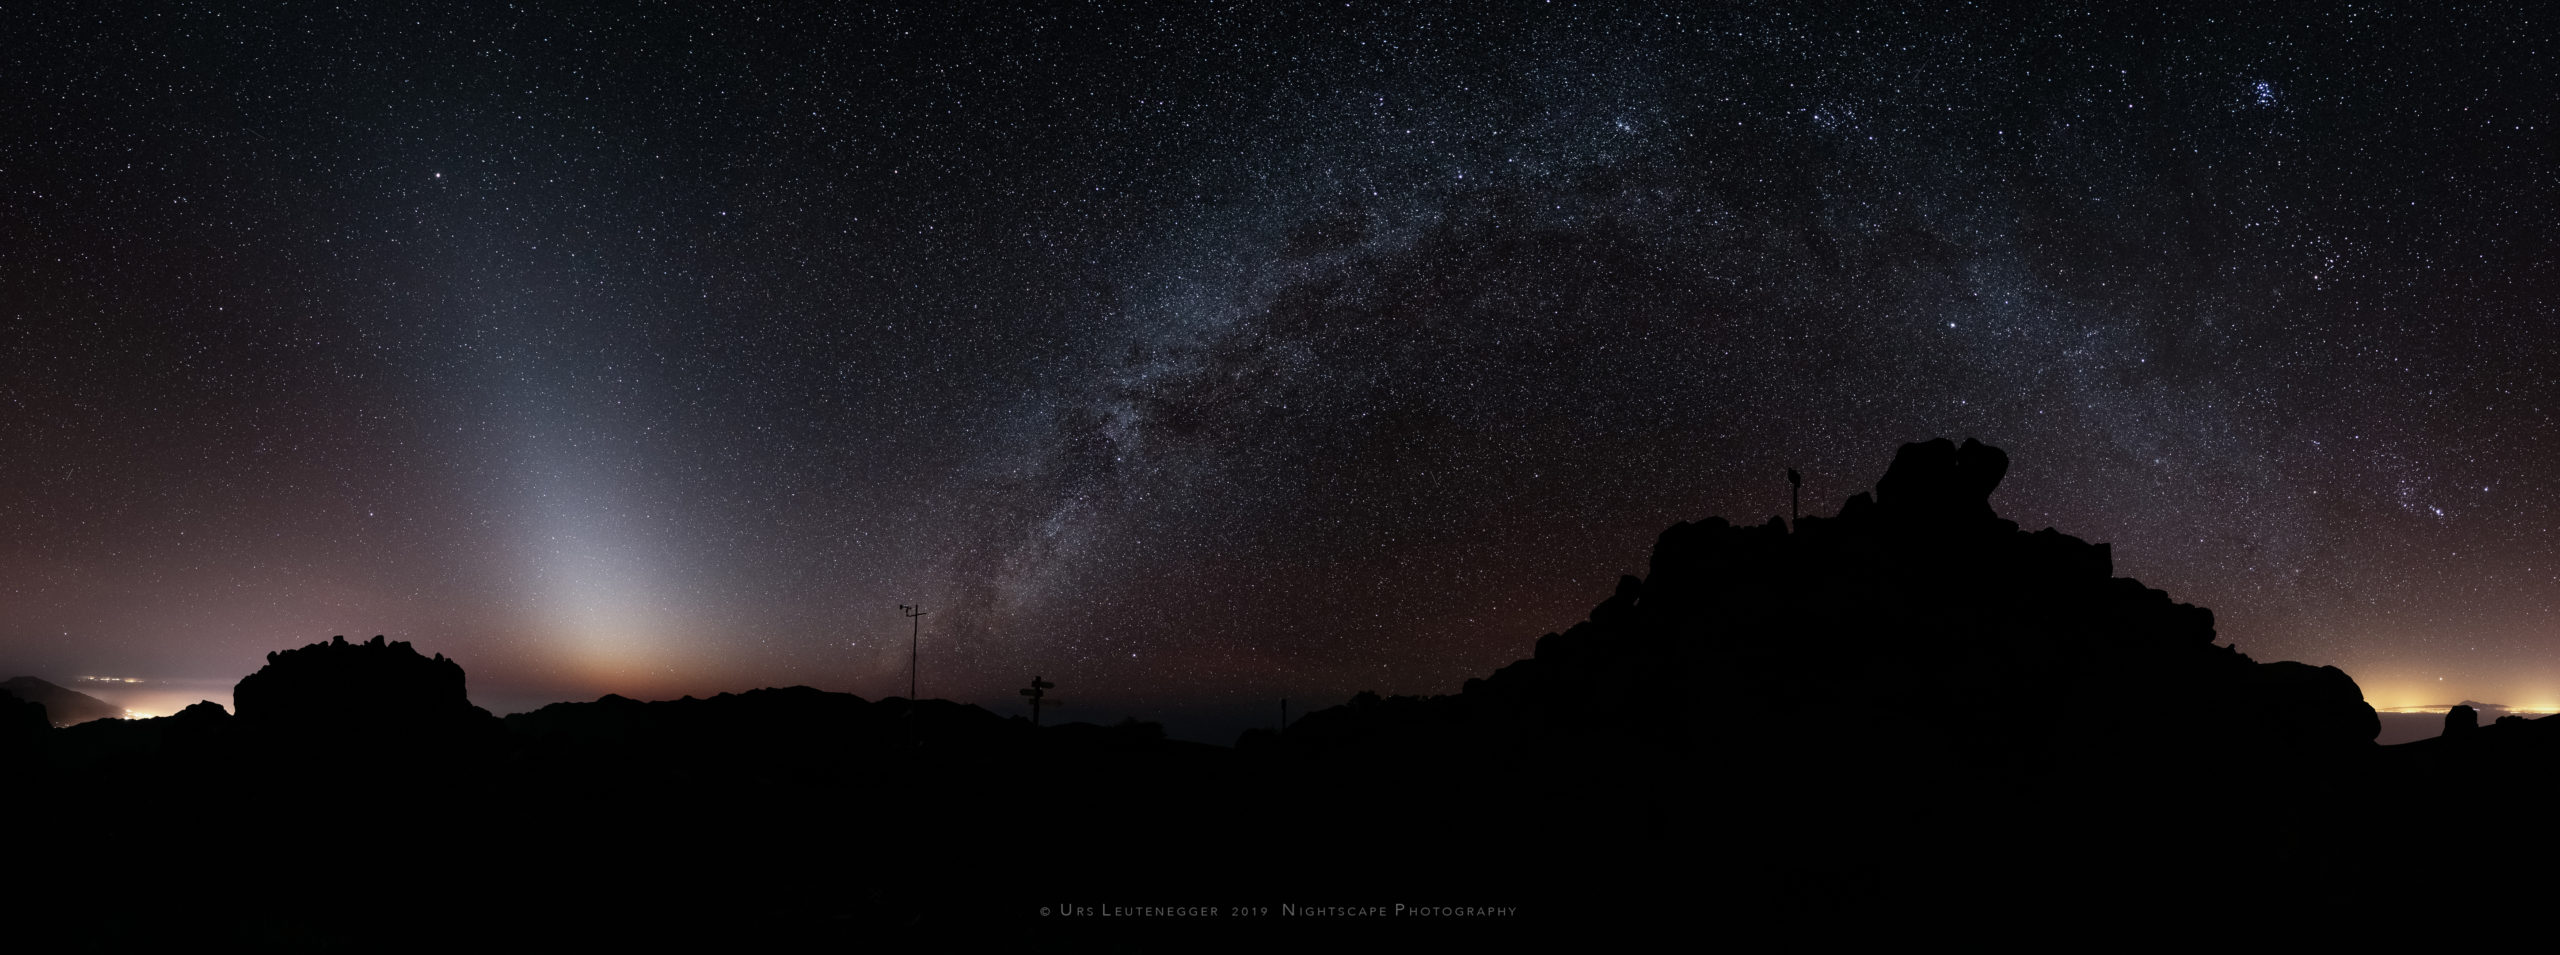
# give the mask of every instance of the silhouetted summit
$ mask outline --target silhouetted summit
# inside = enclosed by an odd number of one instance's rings
[[[494,722],[494,718],[467,699],[463,668],[439,654],[430,659],[417,653],[408,642],[388,642],[380,635],[365,643],[348,643],[344,637],[268,654],[268,665],[242,679],[234,688],[234,709],[241,720],[268,727],[426,727]]]
[[[119,719],[127,716],[124,709],[79,692],[30,676],[19,676],[0,683],[0,689],[22,700],[42,705],[53,726],[69,726],[99,719]]]
[[[1902,446],[1872,495],[1852,496],[1837,515],[1738,527],[1721,518],[1675,524],[1658,537],[1645,577],[1626,576],[1583,624],[1539,639],[1533,654],[1446,698],[1363,700],[1308,716],[1286,734],[1300,748],[1405,752],[1424,738],[1460,751],[1571,747],[1599,740],[1634,741],[1674,753],[1720,752],[1766,771],[1814,771],[1843,764],[2041,771],[2068,766],[2163,767],[2306,758],[2370,747],[2380,725],[2352,679],[2334,667],[2261,663],[2216,642],[2212,614],[2113,573],[2111,549],[2048,529],[2028,534],[1995,514],[1988,500],[2011,466],[1999,448],[1942,439]]]

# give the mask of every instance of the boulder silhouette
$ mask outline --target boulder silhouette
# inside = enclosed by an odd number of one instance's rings
[[[1961,447],[1943,438],[1902,446],[1885,475],[1877,483],[1875,500],[1885,513],[1908,519],[1948,521],[1983,521],[1995,517],[1986,499],[2005,476],[2010,462],[2004,451],[1968,438]]]
[[[2446,712],[2443,735],[2447,737],[2459,737],[2478,730],[2480,726],[2478,712],[2471,705],[2455,705]]]
[[[2363,747],[2380,733],[2379,715],[2362,700],[2360,689],[2346,673],[2334,666],[2317,666],[2281,660],[2245,669],[2249,682],[2233,691],[2237,698],[2251,701],[2257,710],[2239,722],[2244,726],[2254,724],[2262,734],[2255,742],[2256,746],[2316,751]]]

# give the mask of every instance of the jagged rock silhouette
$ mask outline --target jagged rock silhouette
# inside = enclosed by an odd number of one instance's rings
[[[495,725],[495,717],[468,701],[463,668],[439,654],[431,658],[421,655],[408,642],[387,642],[379,634],[370,641],[350,644],[344,637],[268,654],[268,664],[234,686],[235,715],[242,721],[266,729],[376,731],[393,728],[419,730]]]
[[[2371,746],[2380,722],[2351,678],[2334,667],[2261,663],[2216,642],[2212,614],[2113,573],[2111,549],[2048,529],[2027,533],[1995,514],[1987,500],[2010,468],[2006,453],[1976,441],[1905,444],[1872,495],[1854,495],[1836,516],[1738,526],[1719,518],[1675,524],[1658,537],[1645,577],[1626,576],[1583,624],[1539,639],[1534,654],[1445,698],[1389,700],[1368,697],[1308,716],[1285,735],[1300,746],[1408,752],[1419,737],[1456,752],[1559,745],[1573,739],[1639,739],[1672,752],[1736,752],[1762,768],[1804,769],[1854,751],[1867,764],[2023,769],[2219,764],[2268,759],[2319,758]],[[1774,715],[1766,720],[1737,722],[1734,712]]]

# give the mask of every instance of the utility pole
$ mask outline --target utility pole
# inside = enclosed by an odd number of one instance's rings
[[[1803,482],[1802,474],[1790,467],[1787,471],[1787,476],[1791,486],[1791,523],[1800,520],[1801,514],[1801,486]]]
[[[908,698],[911,702],[916,700],[917,670],[920,642],[920,617],[929,613],[919,607],[904,605],[898,605],[902,615],[911,620],[910,694]]]

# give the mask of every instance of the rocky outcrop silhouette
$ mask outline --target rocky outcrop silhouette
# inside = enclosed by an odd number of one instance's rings
[[[1314,772],[1358,798],[1307,802],[1313,825],[1356,832],[1372,816],[1427,818],[1448,831],[1508,831],[1508,839],[1431,843],[1428,850],[1464,869],[1576,872],[1576,882],[1548,884],[1559,904],[1592,913],[1690,904],[1680,882],[1624,876],[1629,846],[1660,847],[1658,860],[1710,859],[1719,873],[1751,873],[1738,906],[1769,925],[1815,924],[1860,906],[1908,905],[1920,911],[2063,909],[2096,897],[2135,907],[2172,896],[2183,883],[2155,877],[2223,854],[2282,860],[2289,898],[2345,897],[2321,881],[2356,864],[2337,828],[2371,813],[2337,796],[2372,780],[2380,721],[2352,678],[2334,667],[2258,662],[2216,639],[2213,613],[2114,573],[2111,548],[2048,528],[2028,533],[1989,506],[2011,463],[1996,447],[1939,440],[1903,446],[1872,494],[1852,495],[1834,516],[1737,524],[1718,517],[1672,525],[1658,536],[1642,576],[1625,575],[1580,624],[1538,639],[1531,655],[1437,698],[1359,695],[1345,705],[1313,713],[1240,755],[1275,768],[1274,785]],[[2285,805],[2293,825],[2273,840],[2234,824],[2228,806]],[[1472,809],[1487,799],[1520,815]]]
[[[19,676],[0,683],[0,689],[22,700],[42,704],[52,725],[65,727],[101,719],[121,719],[127,715],[124,709],[81,693],[32,676]]]
[[[1426,699],[1366,697],[1307,717],[1284,735],[1298,749],[1467,752],[1565,749],[1595,740],[1636,741],[1662,754],[1728,753],[1764,770],[1814,770],[1852,756],[1862,764],[2006,771],[2253,764],[2267,760],[2322,759],[2371,747],[2380,723],[2353,680],[2334,667],[2259,662],[2216,640],[2212,613],[2113,573],[2111,549],[2049,529],[2029,533],[1995,514],[1987,500],[2011,466],[2006,453],[1978,442],[1937,440],[1902,446],[1874,493],[1852,496],[1837,515],[1739,526],[1718,518],[1676,524],[1659,535],[1644,577],[1625,576],[1582,624],[1538,639],[1533,654],[1449,696]]]
[[[2449,708],[2444,719],[2444,737],[2458,737],[2477,731],[2480,727],[2478,711],[2468,704],[2462,704]]]
[[[368,642],[350,643],[343,637],[268,654],[268,664],[241,680],[234,688],[234,705],[241,735],[269,760],[272,773],[303,774],[322,771],[308,757],[325,752],[329,766],[407,773],[428,773],[449,760],[494,756],[505,746],[503,724],[467,699],[463,668],[441,655],[423,656],[408,643],[377,636]]]
[[[488,712],[470,703],[465,690],[465,674],[459,664],[437,653],[432,659],[421,655],[407,642],[387,642],[381,634],[364,643],[349,643],[341,634],[330,641],[267,654],[268,664],[240,681],[234,688],[234,704],[241,719],[264,725],[394,724],[430,725],[490,719]]]

